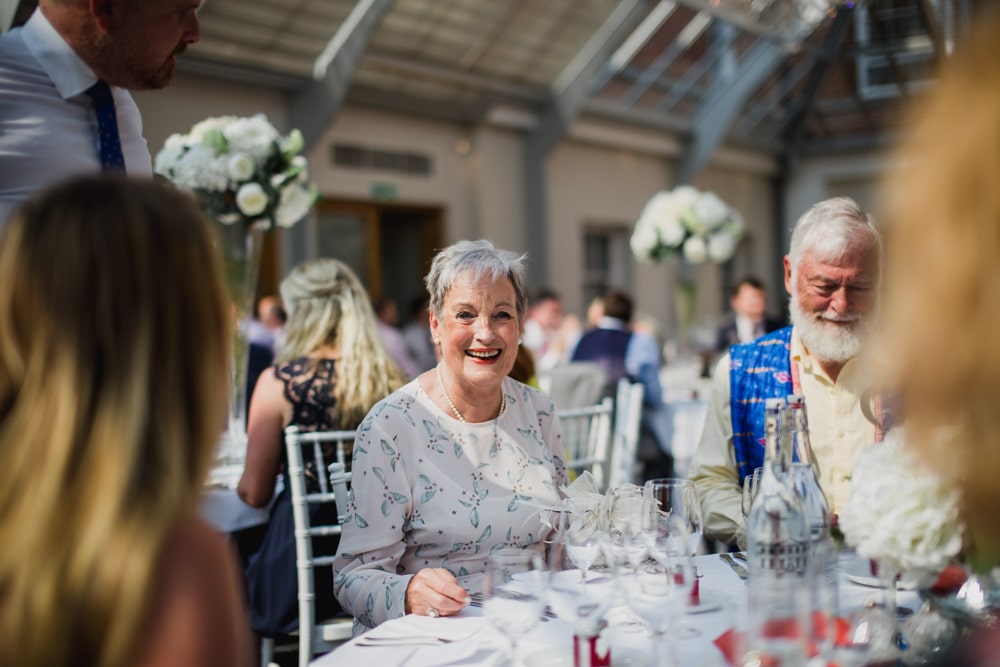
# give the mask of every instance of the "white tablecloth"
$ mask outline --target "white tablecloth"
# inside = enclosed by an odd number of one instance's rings
[[[357,638],[312,662],[311,667],[387,667],[400,665],[407,667],[474,665],[503,665],[503,650],[510,644],[482,617],[481,608],[469,607],[457,616],[437,619],[409,616],[391,621],[379,627],[396,627],[401,634],[412,632],[430,634],[440,627],[440,636],[470,637],[438,646],[359,646]],[[700,581],[703,602],[710,598],[722,600],[721,606],[711,611],[686,615],[686,622],[699,630],[701,635],[690,639],[674,640],[679,664],[688,667],[723,667],[727,662],[712,641],[732,626],[734,616],[747,608],[746,584],[715,554],[696,557],[695,562],[702,577]],[[519,667],[561,667],[573,665],[572,629],[559,619],[547,619],[535,626],[518,644]],[[651,657],[652,645],[645,630],[625,628],[618,623],[625,608],[615,606],[609,614],[610,625],[601,636],[610,644],[613,665],[648,665]],[[881,590],[851,583],[841,574],[841,609],[859,607],[868,599],[881,597]],[[916,609],[917,594],[909,591],[899,591],[898,603]]]
[[[278,478],[274,498],[265,508],[256,508],[246,504],[237,495],[236,486],[242,472],[243,464],[232,466],[218,466],[211,471],[208,484],[202,496],[200,507],[201,516],[223,533],[231,533],[254,526],[264,524],[269,520],[270,506],[283,487],[282,478]]]

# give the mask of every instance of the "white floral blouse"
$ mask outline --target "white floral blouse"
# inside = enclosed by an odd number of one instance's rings
[[[360,424],[353,452],[352,489],[334,568],[334,591],[344,610],[354,615],[358,623],[370,626],[404,615],[404,593],[412,575],[424,568],[447,568],[469,591],[478,591],[489,553],[511,545],[542,550],[549,530],[540,520],[540,510],[559,502],[559,489],[567,483],[563,447],[554,405],[547,395],[506,377],[502,386],[508,403],[502,415],[488,422],[475,424],[460,422],[436,407],[415,379],[377,404]]]

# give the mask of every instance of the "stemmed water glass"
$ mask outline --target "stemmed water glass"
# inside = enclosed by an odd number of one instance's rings
[[[649,509],[648,498],[643,488],[632,484],[622,484],[611,489],[606,493],[605,508],[605,532],[607,537],[609,556],[618,564],[627,563],[633,570],[637,569],[647,555],[648,549],[648,536],[643,531],[643,515]]]
[[[546,561],[547,595],[549,605],[558,617],[574,628],[574,633],[583,636],[593,636],[599,633],[601,621],[616,596],[614,579],[604,567],[594,567],[600,562],[596,555],[580,544],[593,545],[600,552],[602,542],[598,531],[586,538],[574,530],[575,519],[570,513],[562,513],[556,524],[556,535],[549,547]],[[584,553],[584,558],[580,560],[579,553]]]
[[[658,530],[659,539],[649,550],[655,562],[648,562],[638,569],[628,569],[619,564],[615,566],[616,576],[625,601],[630,610],[648,624],[654,636],[653,649],[653,665],[676,664],[676,659],[667,640],[668,636],[676,633],[676,621],[683,613],[689,599],[694,579],[694,573],[690,557],[687,552],[688,538],[681,528],[679,534],[669,538],[667,531]]]
[[[745,527],[750,514],[753,502],[756,497],[763,468],[758,466],[752,473],[747,475],[743,480],[741,503],[741,511]],[[738,545],[741,550],[746,550],[746,533],[744,529],[737,537]]]
[[[657,510],[668,517],[671,524],[684,526],[689,539],[689,555],[695,556],[703,534],[703,524],[700,500],[695,486],[692,480],[680,478],[657,478],[645,482],[645,491]]]
[[[511,664],[517,664],[517,643],[538,621],[545,609],[545,591],[544,564],[539,553],[527,549],[505,548],[490,555],[484,577],[483,598],[484,615],[511,643]]]

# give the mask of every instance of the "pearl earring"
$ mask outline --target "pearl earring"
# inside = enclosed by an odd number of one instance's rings
[[[519,338],[518,343],[519,346],[523,344],[523,338]]]

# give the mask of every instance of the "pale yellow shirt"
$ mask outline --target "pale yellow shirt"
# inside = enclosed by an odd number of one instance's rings
[[[820,470],[820,482],[833,513],[839,512],[848,499],[851,472],[861,450],[874,441],[875,428],[863,415],[860,408],[860,397],[870,384],[859,359],[850,360],[840,372],[836,382],[832,381],[805,349],[794,330],[791,341],[791,356],[798,363],[800,381],[808,412],[812,447]],[[742,532],[744,521],[741,509],[741,488],[734,458],[730,406],[729,355],[725,355],[719,362],[714,372],[711,399],[700,441],[692,461],[690,476],[695,482],[699,492],[703,509],[706,537],[727,542],[734,542],[738,532]]]

